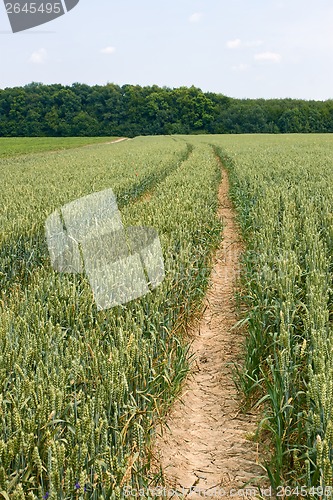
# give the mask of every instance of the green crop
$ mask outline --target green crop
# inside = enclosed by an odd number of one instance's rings
[[[248,327],[245,363],[241,384],[248,399],[266,405],[266,414],[261,426],[269,431],[274,449],[270,451],[271,459],[266,466],[273,486],[284,485],[332,487],[333,453],[333,296],[332,281],[333,259],[333,148],[333,136],[310,135],[306,136],[288,136],[258,136],[226,137],[213,141],[222,160],[229,169],[232,185],[232,195],[243,231],[246,247],[243,262],[244,301],[247,306],[247,313],[243,320]]]
[[[220,179],[220,169],[212,149],[204,145],[191,146],[181,139],[163,138],[140,138],[114,145],[99,145],[68,151],[44,153],[2,160],[0,166],[2,196],[0,254],[1,291],[0,304],[0,491],[14,499],[121,498],[123,486],[128,485],[138,488],[149,485],[159,479],[151,473],[150,449],[155,426],[175,397],[188,370],[188,345],[183,334],[186,323],[199,308],[209,280],[211,253],[221,239],[221,224],[217,218],[217,190]],[[50,266],[43,227],[47,215],[63,204],[84,195],[110,186],[116,194],[124,225],[154,226],[159,234],[165,261],[166,278],[158,289],[131,303],[105,311],[97,311],[89,284],[84,275],[65,275],[55,272]]]
[[[151,449],[156,425],[178,393],[189,367],[188,343],[184,334],[187,322],[199,311],[209,280],[212,253],[221,239],[221,223],[217,218],[217,191],[221,175],[218,155],[230,173],[231,193],[246,247],[242,258],[242,308],[247,311],[240,320],[247,328],[244,362],[238,369],[238,382],[249,405],[254,403],[265,411],[259,431],[270,438],[266,470],[273,485],[333,487],[333,285],[333,172],[332,135],[237,136],[206,136],[190,137],[149,137],[58,152],[39,153],[0,160],[2,203],[0,214],[0,496],[16,499],[122,498],[124,486],[139,488],[159,484],[160,476],[153,474]],[[165,262],[166,277],[159,289],[131,303],[98,313],[86,277],[57,274],[50,267],[44,233],[44,220],[54,209],[79,197],[109,187],[115,192],[125,226],[154,226],[159,234]]]
[[[9,157],[37,153],[45,151],[59,150],[77,148],[86,145],[90,145],[98,143],[106,143],[117,140],[117,137],[61,137],[63,138],[55,137],[45,137],[33,138],[29,137],[23,138],[19,137],[6,138],[0,137],[0,157]]]

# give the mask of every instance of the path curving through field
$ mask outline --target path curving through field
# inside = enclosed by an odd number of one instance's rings
[[[125,137],[121,138],[120,138],[112,141],[100,143],[101,144],[107,145],[109,144],[113,144],[125,141],[128,141],[129,139]]]
[[[162,434],[157,440],[157,451],[162,468],[167,490],[176,490],[183,494],[183,498],[196,499],[207,497],[219,498],[238,497],[234,490],[247,488],[258,483],[256,479],[264,473],[258,462],[257,444],[247,438],[256,430],[256,416],[249,414],[244,415],[240,412],[239,399],[232,377],[232,364],[240,358],[242,345],[244,338],[241,332],[232,328],[237,321],[234,296],[240,266],[241,240],[229,194],[228,172],[222,167],[222,180],[219,190],[219,213],[224,225],[223,241],[216,253],[211,278],[211,286],[208,291],[203,315],[199,324],[190,332],[193,337],[192,351],[196,359],[183,391],[181,399],[174,405]],[[241,496],[249,496],[241,492]]]

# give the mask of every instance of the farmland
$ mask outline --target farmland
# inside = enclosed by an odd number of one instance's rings
[[[333,139],[332,135],[240,136],[208,136],[139,137],[119,144],[92,144],[88,147],[55,151],[52,142],[27,154],[6,153],[0,160],[1,207],[0,218],[0,491],[14,499],[122,498],[122,487],[130,483],[135,489],[161,483],[157,472],[153,476],[151,447],[156,426],[181,388],[189,367],[186,325],[199,312],[209,281],[211,258],[223,235],[223,225],[217,216],[217,193],[222,174],[218,157],[229,171],[232,198],[246,247],[242,257],[240,322],[246,330],[243,364],[238,367],[237,385],[248,408],[257,404],[262,415],[259,432],[270,451],[266,469],[272,485],[332,486],[333,416],[332,306],[333,208]],[[133,302],[104,311],[97,311],[86,276],[57,274],[50,265],[44,231],[45,218],[58,207],[82,196],[111,187],[116,195],[124,225],[155,226],[160,236],[167,277],[158,289]]]
[[[182,140],[158,138],[135,140],[120,144],[93,146],[83,152],[78,150],[41,154],[3,160],[1,167],[3,206],[1,217],[1,330],[0,380],[1,388],[1,442],[0,489],[11,494],[11,498],[73,498],[80,493],[89,498],[119,498],[121,486],[129,480],[137,487],[147,484],[147,472],[150,466],[150,456],[147,452],[153,425],[178,390],[187,370],[187,346],[181,338],[186,319],[199,307],[208,279],[210,253],[220,240],[221,226],[215,215],[220,172],[212,151],[200,144],[195,148]],[[78,197],[111,186],[116,193],[124,224],[152,225],[158,230],[164,254],[166,277],[160,288],[142,299],[107,311],[97,312],[90,289],[83,276],[60,275],[53,271],[48,262],[43,226],[46,216],[58,206]],[[143,196],[149,190],[150,198]]]
[[[248,329],[244,372],[241,383],[246,396],[266,404],[266,416],[261,425],[269,435],[273,445],[271,459],[266,467],[273,487],[281,484],[306,485],[307,488],[332,486],[332,457],[333,443],[332,424],[333,384],[332,357],[332,266],[333,251],[332,228],[333,212],[332,197],[333,161],[331,136],[289,136],[284,138],[264,136],[256,139],[245,137],[223,140],[217,147],[221,158],[229,167],[232,185],[231,194],[237,209],[247,248],[243,258],[243,279],[247,312],[244,318]]]
[[[88,138],[82,137],[60,138],[18,138],[14,138],[0,138],[0,157],[9,157],[22,154],[36,153],[44,151],[68,149],[74,148],[97,143],[109,142],[118,138]]]

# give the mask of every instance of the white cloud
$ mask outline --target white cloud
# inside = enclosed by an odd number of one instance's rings
[[[245,71],[251,67],[247,64],[244,64],[242,63],[234,66],[232,66],[232,70],[235,71],[241,72]]]
[[[111,46],[110,46],[103,48],[100,52],[104,54],[113,54],[115,51],[116,50],[115,47]]]
[[[270,52],[269,51],[265,52],[259,53],[254,56],[254,59],[258,61],[265,61],[277,63],[281,61],[281,55],[278,53]]]
[[[231,40],[226,43],[226,45],[229,49],[242,48],[250,48],[257,47],[263,44],[263,41],[260,40],[248,41],[243,42],[241,39],[237,38],[238,39]]]
[[[47,58],[47,53],[46,49],[42,48],[40,48],[32,53],[28,61],[34,64],[44,64]]]
[[[197,23],[201,20],[202,16],[202,13],[198,12],[196,12],[192,14],[189,18],[189,22],[193,23]]]
[[[231,49],[237,48],[241,46],[242,44],[241,40],[238,37],[237,39],[231,40],[226,43],[226,46]]]

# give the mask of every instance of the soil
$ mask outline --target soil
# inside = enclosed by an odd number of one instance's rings
[[[112,144],[124,141],[126,141],[129,139],[127,138],[118,138],[120,139],[112,140],[114,141],[99,143],[103,145],[104,143],[104,145],[107,144]]]
[[[263,476],[263,468],[259,466],[258,445],[252,440],[257,427],[257,416],[251,413],[243,414],[240,405],[240,398],[233,380],[233,367],[235,362],[241,361],[245,333],[233,327],[237,321],[235,296],[240,268],[240,255],[242,251],[242,244],[239,229],[236,224],[235,215],[229,196],[229,185],[227,171],[222,169],[223,178],[219,190],[219,215],[224,225],[223,240],[215,255],[211,277],[211,284],[206,297],[203,315],[198,325],[189,333],[193,336],[192,351],[196,357],[191,372],[186,382],[180,399],[176,402],[171,411],[156,444],[157,455],[162,468],[167,491],[178,490],[174,498],[200,499],[205,497],[221,498],[258,497],[250,488],[259,484],[258,478]],[[249,494],[243,489],[250,490]]]

